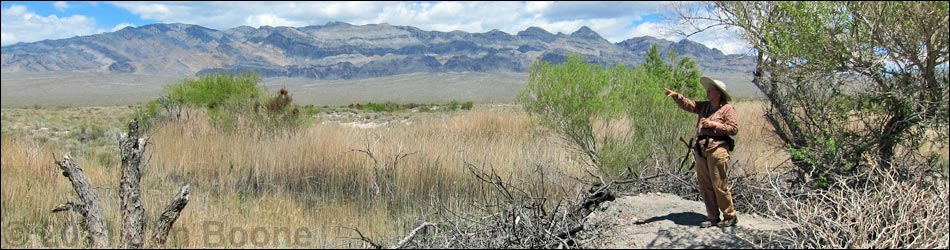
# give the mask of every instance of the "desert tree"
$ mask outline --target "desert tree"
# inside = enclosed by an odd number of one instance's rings
[[[757,61],[753,82],[765,95],[770,104],[766,117],[789,150],[797,178],[789,184],[783,175],[769,175],[767,194],[756,198],[772,213],[788,219],[793,226],[781,238],[795,248],[946,248],[948,244],[947,179],[948,160],[939,154],[947,151],[948,103],[948,2],[709,2],[698,8],[679,8],[683,24],[693,27],[687,35],[724,28],[736,29],[744,40],[750,44]]]
[[[698,8],[678,8],[683,24],[691,27],[685,35],[721,28],[737,29],[744,40],[750,44],[757,60],[753,82],[764,94],[770,103],[767,118],[792,155],[792,161],[799,168],[799,181],[815,187],[828,187],[831,175],[852,176],[841,180],[857,185],[873,177],[861,173],[868,168],[899,168],[893,172],[905,180],[917,175],[947,168],[947,161],[933,153],[947,151],[948,103],[948,2],[709,2]],[[933,146],[936,150],[920,150],[925,146]]]

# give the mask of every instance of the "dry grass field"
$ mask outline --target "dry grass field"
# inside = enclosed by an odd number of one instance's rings
[[[228,247],[308,248],[317,247],[347,248],[363,247],[352,228],[358,228],[369,236],[379,239],[394,239],[427,218],[437,204],[458,211],[469,211],[473,203],[490,195],[488,188],[471,176],[464,164],[468,163],[509,176],[513,182],[526,178],[540,166],[547,174],[552,191],[547,195],[554,199],[572,195],[563,185],[584,174],[584,165],[550,132],[537,125],[534,119],[512,104],[478,104],[472,111],[405,112],[395,116],[408,117],[404,122],[383,126],[359,126],[360,120],[347,123],[315,120],[313,124],[294,132],[265,137],[246,133],[226,133],[211,127],[202,112],[192,112],[180,121],[167,123],[149,135],[148,156],[143,179],[143,199],[149,223],[154,221],[164,203],[185,183],[192,185],[192,199],[175,226],[176,230],[166,247]],[[3,108],[2,166],[3,247],[80,247],[82,241],[63,228],[76,229],[78,217],[67,213],[50,213],[50,208],[76,198],[68,180],[61,175],[54,162],[67,152],[76,159],[96,187],[112,237],[117,239],[119,218],[117,191],[120,161],[114,135],[123,132],[129,107],[75,107],[71,108]],[[762,102],[739,102],[740,122],[739,146],[734,155],[736,171],[755,171],[780,164],[787,157],[769,133],[762,118]]]
[[[202,114],[194,114],[188,119],[166,125],[150,136],[150,156],[143,180],[143,200],[151,218],[182,182],[192,184],[192,201],[176,226],[186,230],[190,239],[173,240],[169,246],[198,247],[349,247],[346,237],[355,237],[350,228],[358,228],[377,238],[390,238],[407,223],[417,223],[429,204],[417,201],[443,200],[459,209],[480,195],[480,187],[463,166],[464,160],[518,176],[533,169],[535,161],[571,174],[578,174],[563,149],[550,146],[550,136],[535,132],[529,117],[510,108],[493,110],[488,106],[471,111],[452,113],[433,113],[415,116],[410,126],[362,128],[331,123],[315,124],[296,133],[261,139],[252,135],[223,133],[211,128]],[[101,145],[91,144],[86,151],[112,152],[113,160],[96,153],[85,153],[69,142],[80,124],[96,121],[76,120],[84,114],[107,110],[120,114],[130,110],[122,108],[89,108],[4,109],[2,194],[4,229],[13,228],[15,232],[4,231],[4,243],[8,238],[27,237],[29,246],[45,247],[40,240],[45,233],[61,240],[61,228],[74,222],[67,214],[50,214],[48,210],[74,196],[72,188],[52,162],[66,152],[71,152],[98,189],[109,225],[114,226],[118,216],[115,188],[119,178],[117,150],[109,135],[103,136]],[[216,224],[225,229],[278,231],[286,229],[308,231],[314,237],[302,242],[287,242],[289,236],[260,245],[239,238],[221,240],[214,232]],[[388,171],[386,164],[400,153],[413,153],[396,165],[393,191],[377,193],[374,184],[377,171]],[[98,122],[110,132],[121,132],[119,120],[103,119]],[[377,166],[367,154],[355,150],[369,150],[381,163]]]

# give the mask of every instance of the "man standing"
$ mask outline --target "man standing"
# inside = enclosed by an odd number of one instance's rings
[[[737,120],[737,113],[734,107],[730,104],[731,98],[727,91],[725,83],[703,76],[700,80],[706,91],[707,101],[696,102],[670,89],[665,89],[665,94],[673,99],[679,107],[687,111],[698,114],[697,135],[696,143],[693,149],[700,192],[707,210],[707,220],[700,225],[704,228],[713,226],[726,227],[735,226],[738,221],[733,204],[733,198],[727,180],[728,161],[735,142],[730,136],[736,135],[738,131]]]

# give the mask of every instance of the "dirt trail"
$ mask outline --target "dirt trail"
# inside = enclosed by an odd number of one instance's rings
[[[706,218],[703,202],[686,200],[671,194],[649,193],[632,196],[625,196],[604,203],[587,217],[584,230],[578,235],[581,245],[586,248],[753,248],[757,245],[768,245],[776,235],[780,235],[783,228],[787,228],[788,224],[780,221],[753,215],[738,213],[739,222],[737,226],[728,228],[700,228],[700,224]]]

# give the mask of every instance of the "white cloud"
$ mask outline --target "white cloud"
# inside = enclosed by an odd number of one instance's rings
[[[256,27],[265,26],[289,26],[291,27],[302,26],[303,24],[299,22],[290,21],[286,19],[280,17],[273,14],[262,14],[260,15],[248,16],[245,21],[245,25]]]
[[[626,17],[631,17],[655,13],[666,8],[669,3],[661,2],[578,2],[556,1],[544,6],[541,12],[546,19],[554,21],[590,19],[606,19]]]
[[[433,6],[430,10],[430,16],[437,18],[455,18],[464,15],[463,11],[466,11],[462,3],[456,2],[439,2]]]
[[[21,41],[17,36],[16,34],[4,32],[0,32],[0,44],[6,45],[15,43]]]
[[[530,14],[542,13],[548,10],[549,9],[553,2],[549,1],[531,1],[527,2],[525,7],[525,11]]]
[[[636,37],[649,36],[662,39],[673,40],[669,38],[666,33],[661,31],[664,27],[660,24],[649,22],[644,22],[632,29],[632,37]]]
[[[4,46],[20,42],[31,42],[49,39],[56,39],[67,38],[75,36],[89,35],[97,33],[96,23],[94,18],[87,17],[82,15],[75,15],[64,17],[59,17],[55,15],[41,16],[21,5],[12,5],[8,8],[2,9],[2,38],[0,43]]]
[[[250,2],[166,2],[160,3],[138,2],[114,2],[113,5],[127,10],[145,19],[150,19],[165,23],[183,23],[194,24],[221,30],[229,29],[242,25],[257,27],[261,25],[305,26],[312,25],[321,25],[331,21],[340,21],[357,24],[369,24],[355,22],[359,20],[371,20],[381,10],[382,6],[397,4],[396,2]]]
[[[175,15],[200,15],[200,11],[189,11],[185,12],[185,10],[190,10],[187,7],[171,7],[165,4],[157,3],[135,2],[114,2],[113,4],[120,7],[125,8],[131,12],[138,15],[144,19],[152,19],[166,22],[173,21],[178,17]],[[178,10],[173,12],[173,8]]]
[[[65,11],[66,9],[70,7],[68,3],[64,1],[58,1],[54,3],[54,8],[61,12]]]
[[[518,10],[523,9],[523,3],[505,2],[441,2],[436,4],[424,3],[402,3],[382,7],[380,13],[370,23],[379,23],[383,22],[395,25],[402,25],[413,26],[425,30],[432,30],[446,32],[457,30],[469,32],[485,32],[496,29],[512,34],[527,28],[528,26],[520,27],[525,15]]]
[[[2,9],[2,15],[11,17],[20,16],[27,14],[28,12],[27,8],[25,6],[17,5],[13,5],[6,9]]]

